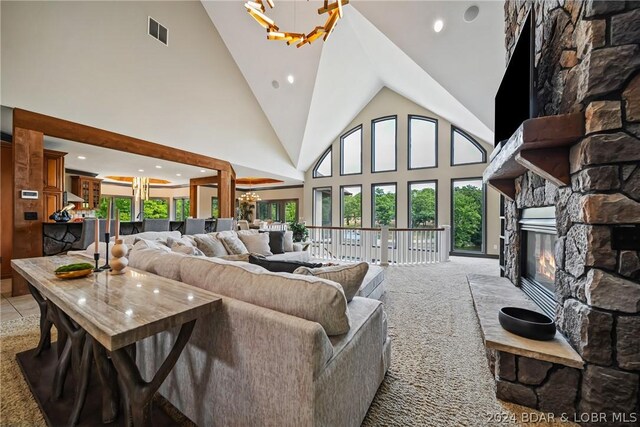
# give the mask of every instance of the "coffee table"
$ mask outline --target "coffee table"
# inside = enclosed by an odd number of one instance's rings
[[[116,422],[127,426],[132,419],[134,427],[152,425],[151,401],[154,395],[175,364],[191,335],[197,319],[212,313],[221,305],[221,299],[212,293],[196,287],[131,268],[121,275],[110,275],[106,272],[95,273],[84,278],[61,281],[53,272],[58,266],[87,260],[70,255],[12,260],[13,269],[27,280],[30,290],[41,310],[41,338],[37,348],[16,355],[23,373],[49,425],[67,424],[76,425],[85,423],[81,417],[88,393],[101,395],[101,419],[104,424]],[[144,381],[135,363],[135,342],[179,325],[180,331],[172,350],[151,381]],[[72,405],[63,396],[69,369],[74,372],[75,392]],[[51,387],[45,387],[38,375],[31,375],[36,371],[40,374],[48,370],[53,372]],[[56,346],[50,344],[50,330],[53,323],[59,332],[59,340]],[[91,373],[95,365],[100,382],[96,388]],[[119,414],[120,407],[124,408],[124,414]]]

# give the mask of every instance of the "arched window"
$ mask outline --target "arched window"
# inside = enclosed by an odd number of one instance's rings
[[[420,116],[409,115],[408,139],[409,161],[408,169],[417,169],[437,167],[437,120]]]
[[[393,171],[397,170],[396,160],[397,142],[397,120],[396,116],[389,116],[372,120],[372,163],[372,173],[378,172]]]
[[[330,147],[320,158],[316,164],[313,170],[313,178],[328,177],[332,177],[332,148]]]
[[[486,152],[482,146],[470,136],[459,129],[452,126],[451,147],[451,166],[470,164],[482,163],[486,162]]]
[[[362,173],[362,125],[360,125],[341,136],[341,175],[360,174]]]

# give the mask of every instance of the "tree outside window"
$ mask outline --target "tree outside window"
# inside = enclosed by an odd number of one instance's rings
[[[143,210],[144,214],[144,218],[149,219],[169,219],[169,204],[167,199],[154,198],[156,199],[149,199],[144,201]]]
[[[481,180],[459,180],[453,182],[453,230],[454,250],[471,251],[481,252],[483,248],[483,186]]]
[[[218,197],[214,196],[211,199],[211,217],[214,218],[218,218],[219,216],[219,202]]]
[[[396,184],[379,184],[372,186],[373,190],[373,198],[372,196],[373,207],[372,211],[373,215],[372,223],[374,227],[387,226],[395,227],[396,221]]]
[[[190,198],[174,198],[175,218],[176,221],[183,221],[187,219],[190,215]]]
[[[414,182],[409,184],[409,197],[410,209],[409,228],[426,228],[435,227],[436,223],[436,182]]]
[[[100,199],[100,204],[95,214],[97,218],[106,219],[109,205],[111,203],[119,212],[120,221],[125,222],[131,221],[132,215],[132,198],[128,197],[104,196]],[[115,211],[113,211],[111,219],[115,219]]]
[[[356,228],[360,228],[362,225],[362,190],[361,186],[350,186],[346,187],[342,187],[342,227]]]

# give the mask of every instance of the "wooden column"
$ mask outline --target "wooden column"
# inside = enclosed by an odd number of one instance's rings
[[[43,210],[43,180],[44,160],[43,133],[14,126],[13,133],[13,167],[14,181],[13,186],[14,202],[13,245],[12,258],[16,259],[42,256],[42,222],[47,220],[41,217]],[[29,290],[26,280],[17,274],[13,274],[12,296],[28,294]],[[21,190],[33,190],[38,191],[39,197],[35,199],[21,199]],[[37,219],[25,219],[28,212],[37,214]]]
[[[222,218],[229,218],[234,217],[233,211],[233,207],[231,189],[231,173],[224,171],[218,171],[217,180],[218,189],[219,211],[219,216]]]
[[[198,217],[198,185],[194,185],[194,184],[190,182],[190,191],[189,195],[190,199],[190,215],[193,219]]]

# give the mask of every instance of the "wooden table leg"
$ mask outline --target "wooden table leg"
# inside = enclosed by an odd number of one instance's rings
[[[48,308],[48,303],[46,299],[42,297],[39,291],[35,287],[28,283],[29,290],[39,307],[40,311],[40,339],[35,351],[34,355],[39,356],[43,350],[49,349],[51,346],[51,328],[53,324]]]
[[[102,385],[102,419],[103,423],[107,424],[115,421],[118,416],[118,412],[120,399],[117,374],[111,360],[109,359],[105,348],[93,339],[93,352],[98,374]]]
[[[125,387],[134,427],[151,426],[151,409],[153,397],[176,363],[180,355],[187,343],[193,331],[196,321],[194,320],[182,325],[178,337],[169,354],[151,381],[147,382],[143,379],[135,362],[135,356],[133,359],[125,347],[112,352],[111,356],[119,375],[120,379]]]

